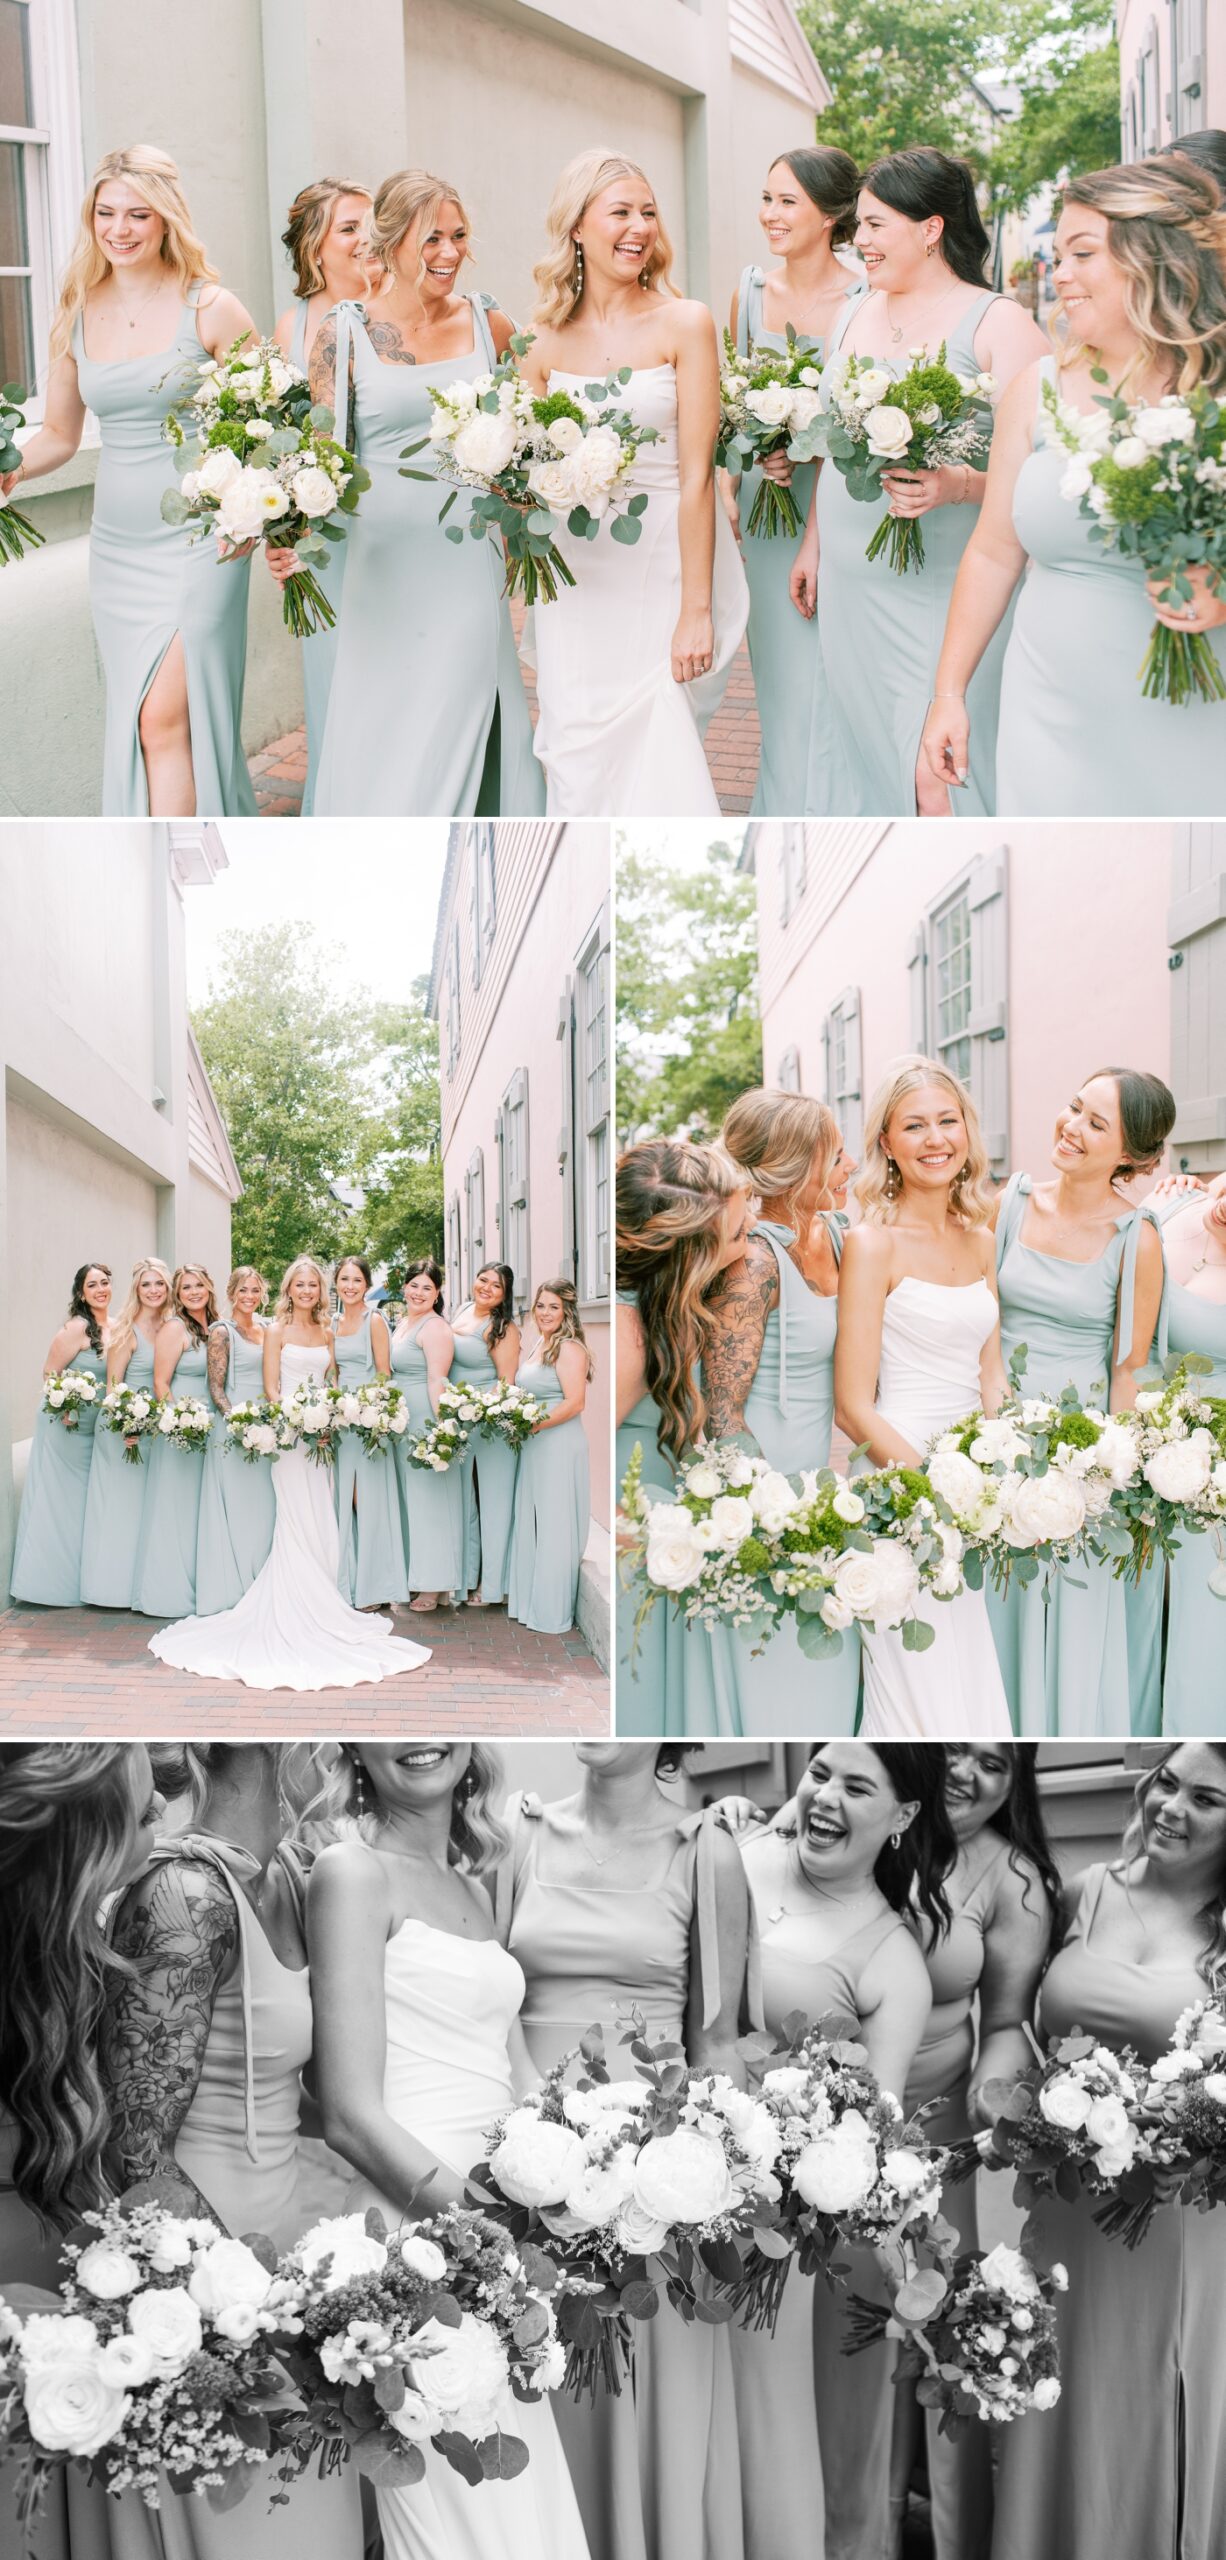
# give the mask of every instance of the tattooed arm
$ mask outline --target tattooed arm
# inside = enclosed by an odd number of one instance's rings
[[[715,1441],[739,1434],[753,1440],[744,1423],[744,1406],[758,1369],[768,1316],[779,1300],[779,1272],[773,1250],[765,1238],[750,1236],[744,1258],[718,1275],[706,1298],[709,1323],[703,1366],[707,1437]]]
[[[224,1416],[231,1410],[226,1388],[229,1366],[230,1344],[228,1329],[224,1321],[219,1321],[210,1328],[208,1336],[207,1367],[209,1391],[216,1409]]]
[[[175,2143],[196,2093],[218,1992],[233,1970],[239,1951],[239,1924],[231,1892],[212,1869],[178,1859],[153,1867],[123,1899],[111,1933],[115,1951],[131,1961],[133,1973],[113,1977],[102,2028],[100,2058],[112,2116],[110,2146],[111,2169],[121,2190],[139,2200],[154,2197],[179,2215],[219,2217],[175,2159]]]

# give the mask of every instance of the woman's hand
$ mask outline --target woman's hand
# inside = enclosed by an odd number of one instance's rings
[[[1146,591],[1159,622],[1172,631],[1190,634],[1208,631],[1226,624],[1226,601],[1216,572],[1201,564],[1185,570],[1184,574],[1193,591],[1191,602],[1181,603],[1170,597],[1164,601],[1163,591],[1171,582],[1163,577],[1146,581]]]
[[[14,470],[0,475],[0,499],[7,500],[11,493],[19,484],[25,475],[24,461],[18,464]]]
[[[284,588],[292,576],[297,573],[299,566],[296,551],[291,548],[281,548],[266,542],[264,546],[265,559],[274,578],[280,587]]]
[[[941,506],[964,502],[970,494],[970,475],[968,466],[942,465],[932,469],[890,471],[882,475],[882,488],[887,498],[890,514],[897,518],[917,518]]]
[[[794,607],[808,621],[816,614],[818,593],[819,543],[816,519],[811,517],[795,556],[789,578],[789,594]]]
[[[679,683],[690,683],[709,672],[713,664],[714,646],[713,622],[709,609],[683,611],[673,636],[671,659],[671,669],[674,680]]]
[[[761,458],[760,467],[764,476],[783,486],[789,486],[793,479],[795,467],[789,457],[786,447],[781,446],[772,449]]]
[[[1204,1194],[1206,1186],[1199,1176],[1191,1174],[1173,1173],[1162,1178],[1147,1196],[1147,1205],[1158,1205],[1180,1197],[1189,1203],[1192,1197]]]
[[[969,716],[964,695],[950,693],[937,695],[930,704],[922,737],[920,754],[934,781],[947,788],[965,786],[969,764]]]
[[[251,555],[255,547],[255,539],[251,538],[239,544],[232,543],[226,537],[219,534],[216,538],[218,557],[222,562],[238,561]]]
[[[973,2126],[990,2127],[996,2120],[999,2109],[995,2104],[985,2103],[985,2092],[990,2085],[1003,2083],[1011,2088],[1034,2062],[1034,2053],[1024,2032],[1019,2028],[1001,2028],[984,2036],[976,2064],[968,2084],[967,2111]]]

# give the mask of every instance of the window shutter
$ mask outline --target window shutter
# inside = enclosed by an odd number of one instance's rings
[[[447,1221],[446,1276],[448,1294],[453,1304],[462,1296],[462,1258],[460,1202],[458,1192],[453,1192],[448,1208]]]
[[[512,1079],[503,1101],[506,1131],[504,1198],[507,1212],[503,1256],[513,1270],[516,1306],[522,1311],[528,1302],[530,1270],[530,1235],[528,1092],[527,1072],[521,1068]]]
[[[840,1116],[844,1141],[850,1152],[858,1156],[861,1150],[863,1123],[863,1086],[860,995],[857,987],[848,987],[841,993],[836,1010],[842,1015],[844,1051],[842,1089],[833,1099]]]
[[[497,1190],[496,1220],[498,1236],[499,1258],[505,1263],[508,1258],[508,1198],[506,1152],[506,1126],[504,1109],[500,1106],[495,1115],[494,1138]]]
[[[1220,1169],[1226,1135],[1226,822],[1177,827],[1172,864],[1172,901],[1168,916],[1171,1047],[1171,1081],[1178,1112],[1170,1144],[1173,1168],[1203,1173]]]
[[[822,1020],[819,1037],[820,1042],[822,1099],[829,1105],[833,1104],[832,1074],[832,1018],[828,1013]]]
[[[556,1036],[560,1052],[559,1084],[561,1108],[558,1141],[558,1162],[562,1191],[562,1251],[564,1268],[574,1273],[579,1227],[579,1190],[581,1177],[575,1140],[576,1121],[577,1037],[574,979],[567,975],[559,1001]]]
[[[485,1187],[483,1150],[477,1148],[472,1160],[474,1240],[474,1277],[485,1258],[486,1251],[485,1228]]]
[[[790,1046],[781,1056],[777,1071],[777,1084],[783,1091],[797,1093],[801,1091],[800,1062],[798,1049]]]
[[[991,1169],[999,1177],[1009,1169],[1008,933],[1007,856],[1003,847],[977,861],[969,875],[966,892],[971,916],[971,1009],[968,1026],[972,1047],[971,1090],[981,1118]]]
[[[907,963],[909,994],[910,1034],[912,1049],[921,1054],[927,1054],[928,1043],[926,979],[927,975],[927,948],[925,928],[921,923],[912,933],[907,942]]]
[[[474,1272],[473,1241],[473,1227],[472,1174],[471,1165],[464,1174],[464,1214],[463,1255],[464,1269],[462,1285],[465,1296],[471,1295]]]

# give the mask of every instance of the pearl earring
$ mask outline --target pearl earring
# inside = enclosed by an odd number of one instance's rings
[[[351,1757],[351,1767],[353,1775],[353,1810],[356,1818],[360,1821],[366,1816],[367,1806],[364,1767],[356,1753]]]
[[[572,290],[576,300],[582,295],[584,280],[584,255],[581,242],[577,238],[574,243],[575,253],[575,264],[572,280]]]

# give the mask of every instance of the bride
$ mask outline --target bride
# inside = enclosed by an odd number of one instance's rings
[[[846,1236],[840,1270],[835,1387],[837,1425],[855,1445],[865,1444],[872,1463],[919,1467],[932,1437],[978,1407],[994,1413],[1005,1395],[986,1149],[973,1102],[956,1078],[928,1058],[912,1057],[899,1061],[870,1102],[857,1190],[863,1221]],[[935,1642],[923,1653],[905,1651],[900,1629],[864,1635],[865,1682],[862,1733],[867,1738],[1008,1737],[1011,1726],[983,1591],[966,1589],[953,1600],[930,1602],[919,1611],[935,1628]]]
[[[506,1853],[510,1838],[490,1807],[502,1771],[496,1755],[478,1743],[345,1745],[350,1812],[358,1817],[359,1833],[323,1849],[312,1870],[306,1913],[315,2021],[315,2065],[326,2138],[357,2173],[345,2210],[377,2205],[393,2222],[464,2200],[467,2174],[484,2153],[484,2134],[515,2099],[537,2084],[519,2018],[526,1983],[520,1964],[501,1946],[483,1877]],[[429,2446],[424,2477],[413,2488],[377,2490],[386,2560],[588,2560],[588,2545],[548,2401],[516,2402],[509,2392],[501,2423],[529,2446],[529,2466],[515,2478],[471,2487]]]
[[[541,296],[523,372],[536,395],[566,390],[576,396],[625,367],[630,375],[613,400],[657,436],[637,453],[630,488],[648,498],[636,547],[616,541],[607,520],[593,540],[556,535],[577,580],[533,615],[540,715],[534,749],[545,770],[550,816],[719,814],[701,735],[716,708],[749,615],[746,583],[724,510],[716,505],[712,457],[718,420],[718,357],[714,323],[704,304],[680,298],[671,281],[672,248],[644,173],[621,156],[593,149],[563,170],[549,210],[550,249],[534,271]]]
[[[279,1456],[273,1465],[276,1517],[272,1548],[264,1566],[234,1609],[204,1618],[187,1618],[164,1628],[150,1640],[149,1651],[173,1667],[262,1689],[314,1690],[378,1682],[421,1667],[430,1658],[429,1649],[394,1636],[389,1619],[352,1610],[338,1590],[339,1537],[330,1473],[300,1444]],[[288,1268],[264,1344],[264,1393],[275,1401],[305,1384],[321,1385],[335,1373],[325,1274],[310,1256],[301,1256]]]

